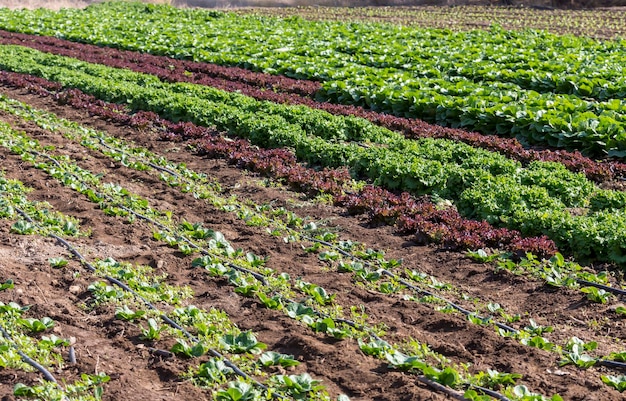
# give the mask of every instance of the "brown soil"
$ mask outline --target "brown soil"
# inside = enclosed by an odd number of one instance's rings
[[[384,323],[388,328],[385,339],[397,343],[412,338],[424,342],[456,363],[468,363],[470,372],[489,369],[524,375],[520,383],[546,395],[558,393],[566,400],[618,400],[626,397],[601,383],[600,375],[620,373],[601,367],[581,370],[571,366],[559,367],[557,354],[528,347],[497,335],[493,329],[469,323],[462,315],[438,313],[432,305],[403,300],[397,296],[380,294],[356,285],[348,274],[332,272],[315,256],[266,234],[264,228],[249,227],[236,217],[164,185],[155,174],[130,170],[101,155],[1,112],[0,119],[74,158],[79,166],[105,175],[105,181],[118,183],[150,200],[151,205],[222,232],[233,245],[269,258],[268,267],[319,285],[338,295],[336,300],[348,312],[351,306],[363,307],[371,324]],[[522,314],[521,328],[532,318],[540,324],[554,326],[554,332],[546,335],[553,343],[564,344],[572,336],[599,342],[598,355],[624,350],[620,339],[626,338],[626,322],[605,305],[591,304],[576,290],[551,290],[528,278],[494,274],[491,266],[472,263],[461,254],[413,244],[387,227],[369,228],[361,216],[348,216],[342,209],[307,198],[280,185],[265,185],[266,181],[217,160],[204,159],[187,151],[184,144],[157,141],[154,134],[117,126],[87,114],[17,90],[0,88],[2,93],[80,123],[135,142],[174,161],[186,163],[189,168],[206,173],[220,182],[225,194],[233,194],[260,204],[269,202],[322,221],[343,238],[361,242],[372,248],[384,250],[389,258],[402,258],[404,267],[425,272],[453,285],[456,290],[441,293],[471,309],[484,306],[489,302],[497,302],[510,314]],[[253,330],[269,349],[295,355],[302,363],[294,372],[307,372],[327,386],[330,395],[345,393],[354,400],[442,400],[447,398],[417,381],[412,375],[390,370],[385,363],[363,354],[352,340],[332,341],[278,312],[265,309],[249,299],[239,296],[224,280],[212,278],[202,271],[191,267],[192,256],[186,257],[151,238],[151,228],[142,222],[129,223],[103,214],[96,206],[3,148],[0,152],[1,166],[8,177],[18,179],[34,189],[28,198],[51,203],[56,209],[79,218],[84,228],[92,230],[92,236],[75,241],[88,258],[111,256],[121,261],[153,265],[169,275],[168,282],[192,287],[195,297],[191,303],[203,308],[222,308],[242,330]],[[148,352],[136,326],[115,320],[112,307],[88,312],[83,306],[90,296],[86,288],[95,279],[74,260],[64,269],[51,269],[47,259],[67,253],[51,239],[9,234],[10,221],[0,221],[0,281],[13,278],[17,288],[0,293],[0,301],[32,305],[31,316],[49,316],[57,322],[54,332],[61,337],[76,337],[77,364],[52,372],[68,381],[82,373],[106,372],[112,379],[105,387],[105,400],[186,400],[211,399],[211,394],[180,378],[180,374],[199,361],[155,357]],[[14,383],[36,383],[38,374],[0,369],[0,398],[11,401]],[[156,347],[169,348],[166,340]]]

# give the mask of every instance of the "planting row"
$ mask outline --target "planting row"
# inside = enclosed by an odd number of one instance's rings
[[[238,293],[253,297],[258,297],[258,301],[267,307],[285,307],[289,301],[284,301],[284,296],[276,297],[281,294],[265,292],[263,281],[248,273],[244,276],[229,269],[225,270],[220,263],[213,258],[200,258],[195,264],[199,266],[205,266],[212,274],[225,275]],[[29,116],[40,125],[51,127],[55,130],[68,131],[65,135],[91,148],[102,144],[100,152],[116,152],[111,146],[120,146],[119,141],[100,136],[94,137],[94,133],[87,130],[25,107],[5,100],[5,108],[13,107],[12,112]],[[542,335],[536,333],[545,333],[548,328],[532,325],[523,329],[508,333],[519,339],[522,344],[562,353],[562,364],[572,364],[583,367],[578,361],[582,358],[588,362],[593,360],[600,364],[609,362],[605,360],[591,358],[582,347],[585,343],[573,342],[560,347],[549,341]],[[395,293],[402,290],[403,285],[396,280],[387,281],[380,278],[380,272],[372,271],[354,264],[339,261],[339,264],[346,273],[351,271],[378,291]],[[203,180],[198,175],[187,171],[181,166],[162,166],[179,176],[179,181],[170,183],[184,192],[193,191],[193,196],[206,197],[206,193],[201,188],[191,185],[192,181]],[[152,163],[147,159],[142,162],[133,159],[142,159],[148,155],[143,150],[124,147],[123,153],[117,152],[115,158],[125,166],[141,170],[147,168]],[[309,323],[315,331],[326,332],[335,337],[345,336],[347,331],[334,323],[329,327],[330,321],[321,322],[317,317]],[[309,283],[305,283],[294,288],[310,291],[309,295],[315,295],[315,300],[333,299],[324,290]],[[255,262],[247,268],[259,270],[260,275],[267,271],[260,259],[252,257],[250,261]],[[293,307],[287,309],[308,322],[307,316],[314,317],[305,309]],[[337,262],[339,254],[331,252],[320,253],[320,259]],[[484,319],[472,313],[469,318],[474,323],[491,325],[491,319]],[[159,236],[181,247],[181,241],[160,233]],[[200,227],[193,227],[193,235],[199,235],[204,229]],[[421,279],[419,275],[414,272],[411,277]],[[188,248],[182,246],[181,251],[187,252]],[[185,230],[192,230],[191,225]],[[207,198],[214,202],[214,198]]]
[[[507,7],[464,5],[459,5],[452,7],[429,6],[407,7],[318,7],[248,8],[233,11],[238,13],[264,15],[284,18],[299,17],[312,20],[357,21],[400,24],[425,28],[449,29],[454,31],[480,29],[487,29],[492,25],[497,24],[508,30],[542,29],[557,34],[570,34],[601,39],[611,39],[626,35],[626,12],[617,9],[549,10],[526,7]]]
[[[292,357],[271,351],[260,355],[266,346],[257,341],[253,333],[240,331],[228,318],[225,313],[217,310],[204,311],[186,302],[192,295],[189,288],[173,286],[164,282],[166,276],[155,273],[149,266],[134,266],[128,263],[120,263],[110,258],[88,261],[68,242],[55,234],[58,230],[37,214],[30,214],[14,206],[19,213],[19,220],[11,226],[13,232],[24,235],[31,234],[47,235],[57,239],[93,274],[104,279],[93,283],[88,290],[93,294],[87,308],[91,309],[113,302],[117,307],[116,318],[129,321],[146,321],[147,327],[139,325],[141,339],[153,345],[165,334],[176,342],[171,352],[182,356],[197,357],[208,353],[212,358],[194,370],[190,377],[215,391],[214,395],[220,400],[236,400],[239,393],[255,399],[272,393],[276,396],[309,397],[319,400],[329,399],[323,387],[306,373],[295,375],[268,375],[266,371],[275,365],[294,366],[298,364]],[[67,185],[88,193],[92,198],[101,194],[89,190],[89,185],[80,179],[96,179],[88,172],[75,169],[64,170],[64,163],[51,158],[49,162],[37,162],[37,168],[46,169]],[[91,387],[62,389],[54,382],[40,387],[16,386],[16,396],[37,396],[42,391],[48,391],[46,399],[55,399],[57,392],[59,400],[76,392],[84,392]],[[54,363],[43,360],[46,366],[61,363],[58,355],[50,353],[55,347],[69,346],[68,341],[51,336],[30,347],[38,359],[53,357]],[[13,339],[20,327],[27,327],[34,332],[40,332],[55,325],[50,319],[21,319],[19,314],[10,314],[20,323],[8,322],[9,327],[14,327]],[[3,126],[3,144],[33,163],[41,154],[31,149],[29,153],[21,146],[19,134],[12,143],[8,136],[7,126]],[[19,357],[12,347],[6,347],[5,367],[17,367],[22,366],[11,361]],[[100,205],[106,213],[115,214],[126,208],[121,205],[109,205],[102,198]],[[49,259],[54,268],[63,268],[69,262],[60,257]],[[10,304],[1,313],[6,313],[16,310],[20,313],[28,309]],[[250,375],[265,377],[267,387],[251,379]],[[104,185],[98,189],[119,193],[118,189]],[[99,381],[93,381],[93,387],[109,379],[103,375]],[[173,311],[167,314],[159,309],[168,305]],[[19,343],[21,348],[30,343],[22,339]],[[129,194],[135,204],[142,200]],[[167,328],[158,323],[159,319],[172,328]],[[15,186],[25,189],[15,181],[8,181]],[[21,228],[27,223],[31,229],[27,231]],[[236,364],[224,358],[227,353]],[[80,173],[81,177],[73,176],[74,172]],[[238,381],[228,381],[238,376]]]
[[[387,292],[401,291],[403,285],[393,281],[381,281],[379,273],[340,262],[343,266],[344,271],[353,271],[357,277],[362,277],[363,281],[371,282],[378,291]],[[67,127],[66,124],[55,119],[26,108],[23,115],[29,115],[42,126],[59,127],[64,124],[64,129],[71,129],[81,134],[80,136],[73,139],[87,146],[94,146],[98,141],[87,142],[87,132],[74,126]],[[522,343],[538,347],[542,349],[561,352],[561,347],[557,346],[546,339],[542,337],[524,337],[528,328],[515,333]],[[117,160],[121,160],[123,165],[141,170],[145,168],[150,164],[146,161],[139,163],[132,161],[138,156],[145,156],[144,152],[137,153],[135,149],[128,149],[124,148],[125,155],[119,153],[116,157]],[[571,363],[583,367],[577,362],[582,354],[582,347],[580,350],[573,345],[568,343],[567,347],[563,346],[563,363]],[[259,286],[251,283],[253,277],[241,282],[237,280],[231,283],[238,287],[237,292],[253,295],[258,291]],[[484,320],[474,314],[470,317],[473,322],[481,324],[491,324],[490,319]],[[325,252],[319,256],[325,260],[335,260],[339,256],[330,252]],[[185,192],[194,187],[180,181],[173,184],[181,188]],[[552,268],[555,273],[562,268],[564,271],[567,266],[559,262],[555,262]],[[265,298],[263,302],[266,306],[276,304],[276,299]],[[181,177],[195,177],[195,174],[183,173],[184,170],[176,169]],[[600,364],[609,362],[604,360],[591,358],[587,355],[583,358],[587,361],[595,360]],[[105,138],[99,137],[101,140],[105,140],[108,145],[104,148],[114,151],[108,147],[111,145],[120,146]],[[194,192],[194,196],[204,197],[207,192]],[[340,336],[342,331],[333,327],[331,331]],[[23,106],[19,106],[13,105],[14,108],[12,112],[18,112]],[[219,274],[220,270],[216,270],[213,262],[211,270],[215,274]],[[10,102],[6,102],[5,106],[10,106]],[[168,167],[168,169],[174,170],[174,167]],[[245,218],[252,219],[250,215]],[[420,277],[413,274],[413,277]],[[210,201],[214,202],[213,197]],[[199,188],[194,188],[195,191]]]
[[[613,360],[621,355],[615,354],[607,358],[593,358],[586,354],[584,366],[577,362],[581,357],[581,351],[572,349],[574,342],[559,346],[545,338],[542,334],[552,329],[542,328],[534,323],[522,329],[515,329],[490,318],[485,318],[439,296],[433,294],[432,290],[444,290],[451,287],[414,270],[404,272],[399,275],[388,270],[397,267],[400,262],[392,260],[386,261],[379,252],[359,250],[358,244],[345,239],[334,245],[329,243],[337,240],[337,234],[325,233],[313,239],[288,227],[301,225],[301,219],[291,213],[269,207],[247,209],[233,199],[226,199],[216,194],[211,185],[206,185],[205,178],[181,165],[167,165],[164,160],[141,148],[130,147],[122,141],[74,124],[50,114],[35,110],[23,104],[2,98],[1,108],[13,114],[31,120],[43,128],[61,132],[67,138],[113,158],[127,167],[141,171],[154,169],[166,172],[159,177],[173,187],[228,210],[236,207],[240,218],[253,225],[268,225],[268,232],[272,235],[288,235],[284,240],[290,243],[313,240],[315,245],[307,248],[307,252],[319,252],[319,259],[334,265],[339,272],[354,274],[356,282],[382,294],[404,294],[405,299],[414,299],[419,302],[444,303],[446,311],[458,311],[466,315],[471,322],[482,325],[493,325],[501,335],[517,339],[520,343],[560,354],[563,365],[571,363],[581,367],[590,367],[592,361],[601,365],[620,368],[623,363]],[[264,272],[261,261],[253,256],[252,271],[258,273],[247,278],[241,277],[210,257],[199,258],[192,264],[205,267],[213,274],[227,277],[238,293],[257,298],[268,308],[282,308],[289,300],[290,293],[260,292],[261,285],[265,285]],[[552,267],[544,270],[544,274],[541,278],[553,286],[572,286],[578,284],[577,276],[596,283],[607,284],[607,277],[583,272],[579,265],[567,263],[560,256],[548,262]],[[311,283],[299,283],[297,287],[325,302],[333,298]],[[498,313],[509,322],[520,321],[520,315],[512,316],[500,307],[492,307],[489,311]],[[596,290],[593,294],[605,303],[612,295],[604,290]],[[342,337],[349,334],[333,324],[329,333],[336,337]],[[176,241],[182,252],[190,252],[187,244]],[[310,323],[316,331],[322,331],[319,320]],[[202,227],[193,227],[194,236],[202,232]],[[287,215],[287,226],[280,218]],[[159,234],[158,238],[166,238],[168,234]],[[582,289],[592,291],[592,287]],[[425,291],[424,285],[431,289]],[[175,243],[173,238],[167,241]]]
[[[462,214],[520,230],[526,235],[548,234],[561,247],[583,259],[623,262],[624,249],[620,232],[625,227],[623,215],[620,211],[626,200],[624,193],[599,189],[582,175],[569,172],[561,164],[533,162],[527,168],[498,154],[474,148],[464,144],[428,138],[414,141],[360,119],[334,116],[300,106],[287,106],[258,101],[244,96],[186,83],[165,84],[155,77],[41,53],[20,47],[7,46],[0,48],[7,57],[2,62],[4,68],[53,78],[64,85],[78,87],[104,99],[127,103],[133,108],[155,111],[165,117],[188,120],[206,125],[214,125],[233,134],[250,138],[253,143],[276,147],[286,146],[295,147],[297,157],[312,164],[332,167],[345,165],[350,167],[352,175],[371,178],[375,183],[391,189],[408,190],[416,194],[428,193],[446,199],[451,199]]]
[[[48,383],[31,387],[18,382],[14,389],[14,395],[22,397],[46,397],[51,400],[55,399],[80,400],[88,401],[97,400],[102,392],[101,384],[106,383],[110,378],[104,374],[96,375],[83,375],[82,379],[73,383],[60,384],[50,370],[62,369],[72,362],[73,347],[68,339],[61,338],[50,332],[56,322],[48,316],[36,317],[30,311],[31,305],[21,305],[13,301],[15,294],[11,290],[15,287],[12,279],[6,279],[0,286],[3,299],[10,299],[10,302],[0,302],[0,365],[4,369],[20,370],[28,372],[38,370]],[[49,203],[31,201],[25,196],[30,190],[19,181],[7,178],[0,171],[0,219],[14,221],[9,230],[13,233],[22,235],[35,234],[44,235],[50,234],[74,237],[87,235],[80,229],[77,219],[54,210]],[[33,218],[24,219],[24,213],[30,214]]]
[[[422,371],[429,379],[454,387],[462,386],[464,382],[480,389],[444,359],[418,343],[419,354],[406,354],[406,347],[397,348],[377,337],[371,329],[341,318],[340,310],[332,304],[333,297],[322,288],[309,283],[290,284],[289,277],[263,267],[264,260],[251,254],[244,255],[241,250],[234,250],[221,234],[197,225],[185,223],[178,227],[167,221],[178,217],[171,213],[167,216],[148,206],[146,201],[117,186],[99,183],[97,178],[88,172],[70,164],[62,158],[47,156],[36,142],[16,132],[12,132],[5,127],[3,131],[5,146],[11,144],[11,149],[61,181],[65,185],[74,188],[99,204],[106,213],[119,216],[127,216],[132,220],[139,218],[149,222],[155,231],[154,238],[177,247],[185,254],[199,251],[206,255],[196,260],[193,265],[205,266],[215,274],[225,274],[238,288],[239,293],[258,296],[266,306],[282,309],[291,317],[301,320],[313,329],[336,338],[352,337],[363,340],[362,349],[371,350],[367,353],[387,360],[399,369]],[[102,285],[97,285],[91,290],[99,294],[96,298],[120,297],[117,292]],[[531,399],[536,396],[519,386],[506,391],[520,399]],[[153,321],[144,332],[144,337],[157,340],[161,329]],[[301,304],[288,298],[295,291],[311,296],[310,303]],[[174,350],[192,356],[199,350],[186,349],[181,342]],[[140,287],[134,288],[137,292],[145,288],[145,280],[138,277],[136,281]],[[117,279],[131,277],[126,267]],[[254,341],[241,339],[240,347],[249,346]],[[114,262],[109,271],[119,273],[119,267]],[[245,267],[239,267],[228,260],[234,260]],[[429,364],[432,357],[437,361],[436,365]],[[328,312],[315,312],[315,309]]]
[[[389,129],[403,132],[407,136],[413,138],[432,137],[456,140],[475,146],[498,152],[526,164],[532,161],[552,161],[562,163],[570,170],[584,173],[590,179],[600,182],[626,175],[626,164],[613,161],[597,162],[576,152],[525,149],[516,139],[484,135],[432,125],[419,120],[398,117],[365,109],[361,107],[318,102],[311,98],[319,86],[316,82],[299,80],[248,71],[235,67],[226,67],[177,59],[72,42],[52,37],[40,37],[32,35],[0,31],[0,43],[9,44],[18,44],[42,51],[75,58],[85,61],[107,65],[118,68],[127,68],[135,71],[155,75],[168,82],[187,82],[200,84],[231,92],[235,91],[259,100],[265,100],[278,103],[299,104],[319,109],[338,115],[361,117]]]
[[[151,127],[158,132],[165,131],[164,138],[174,140],[201,138],[200,150],[210,155],[226,158],[229,162],[285,181],[291,185],[305,191],[319,192],[332,195],[335,202],[348,208],[352,213],[368,213],[372,222],[394,224],[398,221],[398,227],[408,234],[416,232],[418,242],[435,241],[451,248],[472,249],[491,247],[519,252],[532,252],[545,256],[553,254],[555,250],[553,242],[542,239],[521,238],[519,234],[505,229],[495,229],[485,222],[479,222],[463,219],[453,208],[442,209],[424,199],[416,199],[405,193],[399,196],[373,186],[356,187],[345,169],[317,171],[298,165],[292,152],[281,149],[268,150],[255,147],[245,140],[232,140],[218,136],[212,130],[189,123],[172,123],[151,113],[141,112],[132,115],[122,106],[101,101],[76,90],[56,93],[57,101],[121,123],[140,128]],[[17,87],[28,87],[35,93],[45,96],[60,88],[58,84],[33,77],[3,74]]]
[[[50,332],[55,325],[55,321],[48,317],[31,317],[30,306],[23,306],[15,302],[4,303],[0,301],[0,363],[3,369],[7,369],[27,372],[37,369],[45,379],[40,385],[29,386],[18,382],[13,389],[13,395],[25,399],[34,399],[80,401],[95,401],[100,400],[103,393],[102,385],[109,381],[110,377],[102,373],[94,375],[83,374],[80,380],[70,383],[59,383],[48,369],[62,369],[69,363],[64,360],[66,353],[71,354],[72,346],[68,339],[60,338]],[[14,284],[10,280],[0,285],[0,292],[12,289]],[[75,362],[70,357],[69,364]]]
[[[16,11],[3,10],[2,23],[8,30],[66,37],[70,39],[137,50],[205,61],[215,58],[222,64],[249,64],[255,68],[271,68],[280,73],[288,72],[301,78],[307,75],[324,80],[370,75],[392,80],[406,71],[423,78],[439,78],[451,82],[465,78],[465,82],[513,82],[519,84],[519,88],[566,93],[578,93],[582,96],[596,95],[600,98],[623,97],[624,82],[621,73],[621,56],[614,51],[621,49],[622,43],[552,35],[540,32],[517,32],[500,30],[495,26],[490,32],[476,31],[450,34],[446,31],[412,29],[398,26],[350,23],[311,22],[295,19],[283,19],[200,10],[181,9],[160,5],[109,3],[93,5],[85,10],[39,11],[20,10]],[[263,32],[265,40],[261,43],[246,35],[250,31]],[[185,18],[187,28],[174,37],[167,35],[180,27],[180,18]],[[315,64],[324,67],[321,71],[312,71]],[[579,55],[576,59],[567,55],[574,51]]]
[[[582,150],[588,154],[624,156],[624,107],[619,100],[626,94],[621,71],[623,50],[621,42],[598,42],[587,39],[554,36],[538,32],[508,32],[500,29],[453,34],[444,31],[422,30],[389,26],[309,22],[302,20],[285,20],[192,10],[180,10],[166,6],[108,3],[79,11],[43,12],[4,12],[0,26],[5,29],[65,37],[69,39],[221,64],[236,65],[308,79],[321,79],[325,82],[318,96],[326,100],[362,105],[401,116],[417,117],[444,125],[470,128],[481,132],[518,137],[527,142]],[[257,42],[249,32],[264,32],[264,41]],[[448,49],[456,49],[458,53],[451,57]]]

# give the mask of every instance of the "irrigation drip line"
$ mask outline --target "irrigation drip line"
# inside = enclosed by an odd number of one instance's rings
[[[113,204],[138,217],[171,233],[175,234],[181,239],[197,250],[206,255],[212,255],[209,251],[197,245],[190,240],[173,232],[170,228],[146,216],[118,203],[109,196],[105,194],[97,193],[100,195],[109,199]],[[468,400],[454,390],[450,389],[445,386],[422,375],[415,375],[417,380],[429,386],[437,391],[442,391],[456,399],[463,400]],[[335,321],[344,323],[352,327],[366,332],[372,337],[380,341],[384,341],[371,330],[364,327],[351,320],[342,318],[334,318],[324,313],[314,310],[314,313],[320,317],[325,318],[329,317]],[[264,285],[267,285],[267,281],[262,275],[232,263],[228,261],[222,260],[225,264],[234,269],[251,275]],[[370,262],[364,261],[325,241],[315,239],[307,236],[302,237],[306,239],[318,242],[337,250],[346,256],[363,262],[371,267]],[[224,359],[225,364],[242,377],[250,377],[216,351],[211,349],[207,352],[216,357]],[[184,329],[161,313],[161,318],[167,323],[173,327],[181,331],[197,344],[199,341]],[[113,281],[109,280],[137,296],[149,307],[157,311],[159,310],[138,294],[118,280],[111,278]],[[468,315],[472,313],[455,304],[440,297],[438,297],[448,303],[452,306]],[[57,164],[61,168],[60,163],[48,155],[42,154],[31,150],[31,153],[48,158]],[[507,401],[508,399],[498,393],[486,389],[500,400]],[[408,284],[419,292],[437,297],[436,295]],[[383,268],[385,274],[398,278],[392,273]],[[288,398],[279,394],[271,394],[275,398]],[[517,332],[518,331],[502,324],[506,330]],[[257,385],[266,390],[268,388],[259,382],[255,381]],[[294,300],[287,298],[287,302],[298,303]],[[175,176],[179,175],[168,170],[165,171]],[[66,241],[55,235],[66,244],[69,245]],[[72,173],[71,175],[80,180],[81,179]],[[77,251],[71,252],[80,255]]]
[[[192,247],[198,250],[203,254],[208,255],[212,255],[209,251],[197,245],[189,239],[175,232],[170,228],[165,225],[126,206],[120,203],[110,196],[97,191],[93,192],[100,197],[108,199],[111,204],[124,210],[129,213],[158,227],[170,233],[175,235]],[[260,274],[220,258],[227,266],[242,272],[250,274],[265,285],[267,284],[266,279]],[[31,150],[29,153],[41,157],[47,158],[57,165],[60,169],[64,169],[62,165],[57,160],[46,154]],[[86,187],[92,189],[79,177],[72,173],[68,174],[72,176],[83,183]]]
[[[427,290],[425,290],[410,283],[404,279],[386,269],[379,269],[382,273],[396,280],[417,293],[433,297],[446,303],[456,310],[467,316],[474,316],[479,319],[484,320],[486,319],[478,315],[447,299]],[[362,263],[372,268],[377,268],[369,262],[358,257],[326,241],[307,236],[302,237],[312,242],[316,242],[336,250],[345,256]],[[514,328],[499,322],[491,322],[496,326],[504,330],[517,334],[519,331]]]
[[[577,279],[577,283],[588,286],[592,286],[606,291],[617,295],[626,296],[626,290],[624,290],[608,286],[602,284],[596,283],[581,279]]]
[[[397,280],[402,284],[414,291],[443,301],[456,310],[467,316],[473,315],[473,313],[457,304],[431,292],[415,286],[384,268],[382,271],[385,275]],[[344,256],[357,260],[371,267],[375,267],[368,262],[359,258],[340,248],[326,241],[321,240],[304,235],[298,232],[295,232],[303,238],[315,242],[319,243],[336,250]],[[266,281],[263,276],[242,267],[225,262],[231,267],[237,270],[245,272],[252,275],[259,280],[265,285]],[[99,141],[101,145],[112,151],[118,152],[132,158],[142,160],[140,158],[106,144],[102,138],[95,136]],[[180,175],[170,169],[164,168],[148,161],[147,164],[156,169],[167,173],[179,179]],[[122,205],[117,205],[145,220],[157,225],[160,227],[169,231],[169,229],[157,222],[149,220],[151,219],[127,208]],[[492,322],[498,327],[509,332],[518,334],[518,330],[507,325],[497,322]],[[205,251],[186,238],[182,237],[183,240],[196,249],[200,249],[203,254],[207,254]],[[474,314],[478,319],[485,320],[482,317]]]
[[[120,287],[142,301],[148,308],[157,312],[162,320],[167,324],[183,333],[188,338],[196,344],[201,342],[188,331],[170,318],[150,302],[127,285],[119,280],[107,275],[103,277],[111,283]],[[257,387],[269,392],[269,388],[244,372],[227,358],[219,352],[211,348],[206,352],[215,357],[222,359],[225,365],[232,369],[234,373],[243,378],[252,381]],[[53,233],[48,233],[48,236],[55,239],[60,243],[84,265],[90,272],[96,272],[95,267],[85,259],[76,248],[67,241]],[[15,210],[23,216],[30,222],[38,226],[30,216],[22,210],[16,207]],[[272,398],[288,399],[290,398],[279,393],[271,392]],[[49,373],[47,373],[52,380],[47,380],[57,382]],[[37,364],[43,371],[41,372],[47,372],[44,368]],[[4,329],[1,326],[0,328],[4,333]],[[30,360],[35,364],[37,362]],[[28,358],[25,354],[24,357]]]
[[[598,359],[597,362],[599,365],[611,368],[614,368],[626,370],[626,363],[622,362],[615,361],[603,359]]]
[[[168,358],[172,358],[176,355],[175,354],[169,351],[161,349],[150,347],[145,348],[152,354],[161,357]]]
[[[626,290],[624,290],[585,280],[581,279],[577,279],[577,282],[582,285],[591,286],[610,292],[617,295],[626,296]],[[468,316],[473,313],[446,299],[445,298],[439,297],[425,290],[405,284],[404,282],[400,281],[403,284],[420,293],[438,298],[438,299],[442,300],[458,311]],[[370,266],[370,264],[363,260],[354,256],[344,250],[325,241],[320,240],[303,235],[303,238],[320,243],[333,248],[345,256],[363,262]],[[119,152],[125,155],[137,159],[141,159],[136,156],[127,153],[122,150],[106,144],[102,138],[95,136],[103,146],[110,150]],[[147,162],[146,164],[156,169],[167,173],[179,179],[180,175],[173,171],[164,167],[159,166],[151,162]],[[502,329],[510,332],[517,333],[517,330],[507,325],[495,322],[495,324]],[[399,278],[386,270],[386,269],[382,271],[389,276],[397,279]],[[480,319],[480,316],[475,316]]]
[[[1,324],[0,327],[0,333],[10,344],[17,352],[23,361],[37,370],[43,375],[46,380],[53,383],[58,384],[57,380],[54,377],[46,368],[31,358],[23,352],[22,352],[18,346],[14,341],[9,333],[5,329]]]
[[[114,200],[111,196],[97,192],[98,195],[109,199],[112,204],[142,219],[175,235],[182,240],[205,255],[213,255],[207,250],[197,245],[187,238],[174,232],[171,228],[125,206]],[[201,342],[182,327],[168,317],[152,304],[121,281],[109,276],[104,276],[108,281],[131,293],[144,302],[146,306],[158,312],[162,320],[169,325],[185,334],[189,339],[196,343]],[[466,316],[473,315],[482,320],[482,318],[474,314],[470,311],[448,300],[429,291],[417,287],[395,274],[386,269],[379,269],[382,273],[396,280],[414,291],[443,301]],[[429,386],[437,391],[443,392],[455,399],[462,400],[467,400],[462,394],[422,375],[415,375],[417,380]],[[252,378],[214,349],[209,349],[207,353],[220,359],[238,375],[251,380],[260,388],[268,390],[266,386]],[[335,250],[347,257],[361,262],[370,267],[376,268],[369,262],[357,257],[330,243],[298,233],[305,239],[322,244]],[[92,271],[96,270],[74,247],[60,237],[52,234],[48,234],[60,242],[86,266]],[[228,261],[221,260],[228,266],[236,270],[249,274],[266,286],[268,281],[262,275]],[[334,321],[343,323],[357,329],[365,331],[375,339],[382,340],[378,335],[349,319],[331,317]],[[474,388],[490,396],[502,401],[510,401],[506,396],[484,387],[469,384],[469,388]],[[593,286],[622,295],[626,295],[626,291],[583,280],[577,280],[582,284]],[[599,359],[597,363],[608,367],[626,368],[626,363]],[[151,162],[145,163],[158,170],[169,174],[177,178],[182,176],[167,168],[159,166]],[[108,145],[98,136],[99,143],[109,149],[137,159],[137,157]],[[174,356],[172,352],[155,349],[149,349],[153,354],[166,357]],[[63,169],[59,162],[50,156],[36,151],[28,151],[38,156],[47,158]],[[506,325],[496,322],[492,322],[498,327],[509,332],[518,333],[518,330]],[[330,316],[324,313],[313,310],[316,315],[325,318]],[[288,397],[278,394],[272,393],[273,398],[287,399]],[[23,211],[16,209],[31,220]],[[71,173],[77,180],[81,178]],[[288,302],[298,303],[287,298]],[[56,382],[51,375],[52,381]],[[38,364],[31,360],[34,364]]]
[[[488,395],[501,401],[511,401],[509,398],[499,393],[484,387],[472,384],[471,383],[468,387],[469,389],[473,388],[478,390]]]
[[[75,364],[77,363],[74,346],[70,346],[69,351],[68,359],[71,364]]]
[[[451,397],[456,400],[463,401],[468,401],[468,399],[464,397],[461,393],[432,380],[431,380],[424,376],[416,376],[416,380],[426,385]]]
[[[98,139],[101,145],[107,148],[112,151],[116,151],[121,153],[122,154],[133,158],[138,159],[136,156],[129,154],[121,149],[115,148],[105,143],[103,139],[100,137],[92,135],[91,137],[94,138],[94,137]],[[146,164],[154,168],[154,169],[168,173],[178,178],[180,176],[168,168],[163,167],[151,162],[147,162]]]

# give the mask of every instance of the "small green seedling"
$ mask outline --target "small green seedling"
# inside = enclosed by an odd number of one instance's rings
[[[56,268],[61,268],[67,266],[68,262],[69,264],[68,260],[67,260],[62,257],[58,257],[56,258],[52,258],[48,259],[48,261],[51,267]]]
[[[609,292],[605,291],[605,290],[589,286],[591,287],[585,287],[581,288],[581,292],[586,293],[587,295],[587,299],[593,302],[604,304],[608,302],[614,296]]]
[[[25,327],[33,333],[37,333],[42,332],[53,327],[55,322],[50,318],[48,317],[44,317],[40,319],[29,318],[25,319],[20,319],[16,322]]]
[[[601,376],[602,381],[606,384],[616,389],[617,391],[622,392],[626,391],[626,375],[614,376],[606,375],[608,376]]]
[[[164,330],[164,327],[160,326],[155,319],[151,318],[148,321],[148,328],[144,328],[141,326],[142,335],[140,337],[142,340],[155,341],[160,339],[161,332]]]
[[[296,360],[293,355],[287,355],[271,351],[264,352],[259,358],[258,361],[259,365],[266,367],[279,365],[285,368],[299,365],[300,362]]]
[[[115,316],[116,318],[127,321],[132,321],[137,319],[141,319],[147,312],[143,310],[134,311],[127,307],[129,306],[124,305],[123,307],[119,307],[116,309]]]

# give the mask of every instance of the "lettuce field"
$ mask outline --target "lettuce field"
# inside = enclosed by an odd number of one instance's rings
[[[576,30],[553,33],[524,26],[526,11],[539,25],[571,21],[538,10],[483,9],[480,16],[513,17],[518,25],[490,25],[476,31],[442,23],[468,10],[427,21],[441,10],[288,9],[275,16],[265,10],[230,12],[113,1],[78,9],[0,10],[0,393],[3,400],[410,400],[626,400],[626,160],[626,41],[619,38],[625,20],[598,13],[600,24],[575,24]],[[397,24],[367,21],[372,12]]]

